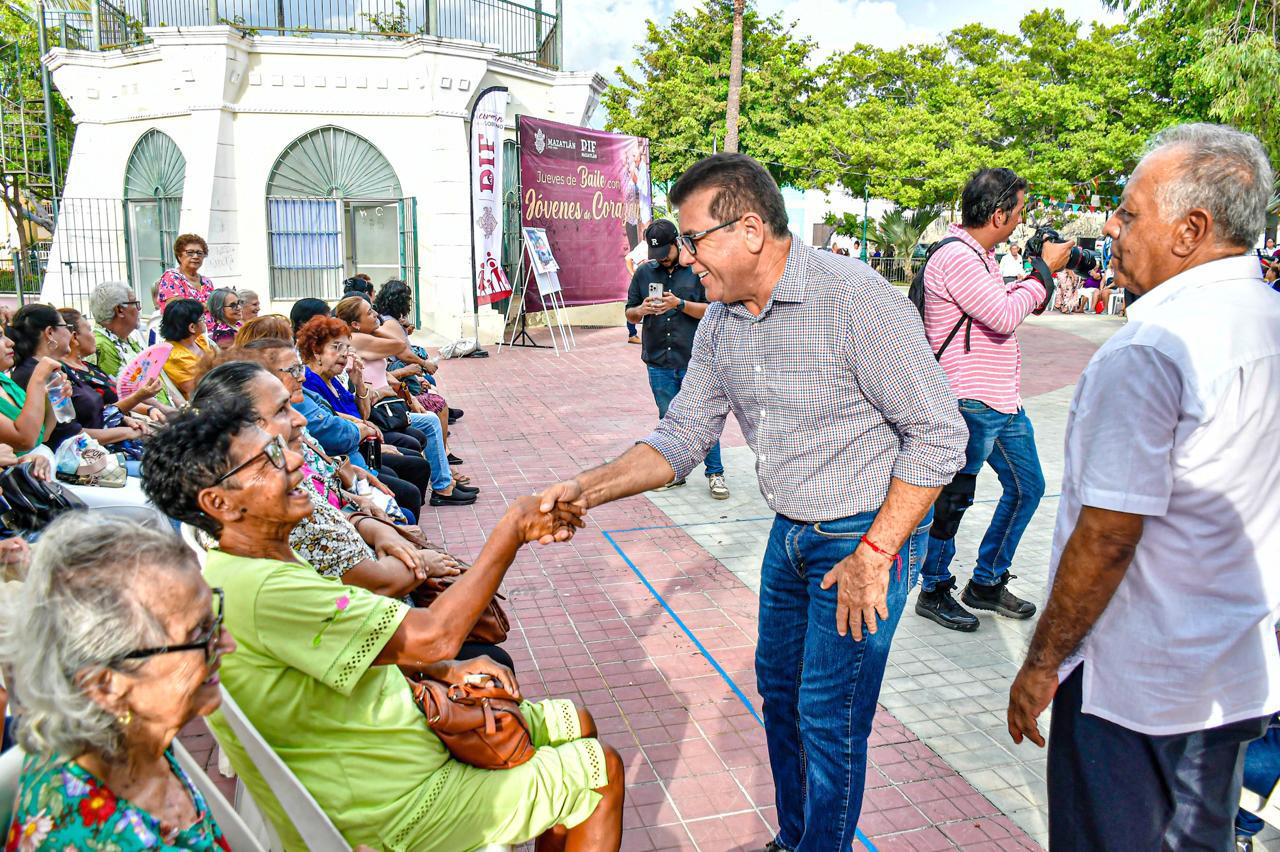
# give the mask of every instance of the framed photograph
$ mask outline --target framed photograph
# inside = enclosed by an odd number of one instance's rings
[[[542,274],[558,271],[559,266],[552,252],[545,229],[532,227],[523,227],[523,232],[525,240],[535,272]]]

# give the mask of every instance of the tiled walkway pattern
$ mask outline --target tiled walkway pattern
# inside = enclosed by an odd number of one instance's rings
[[[591,709],[604,739],[622,752],[628,768],[625,849],[760,849],[773,833],[772,787],[751,667],[756,639],[756,583],[768,514],[755,487],[752,455],[731,419],[723,440],[733,500],[713,502],[697,474],[686,487],[597,508],[573,543],[522,551],[503,585],[514,625],[509,642],[526,693],[573,697]],[[1043,757],[1028,746],[1014,748],[1003,731],[1004,697],[1032,625],[985,618],[982,629],[966,638],[943,630],[907,612],[899,628],[873,737],[862,828],[876,849],[1033,849],[1044,834]],[[656,415],[637,346],[628,346],[620,329],[578,330],[578,350],[558,358],[549,351],[505,350],[488,358],[446,362],[440,374],[447,399],[468,413],[454,428],[453,449],[484,493],[474,507],[441,509],[422,526],[459,556],[472,559],[511,498],[535,491],[618,454],[646,432]],[[1034,321],[1024,335],[1027,406],[1036,424],[1051,494],[1060,480],[1061,433],[1071,386],[1095,346],[1118,326],[1108,318],[1067,317]],[[1047,499],[1020,552],[1018,591],[1041,602],[1055,501]],[[992,505],[980,502],[965,519],[957,568],[964,580]],[[212,743],[195,736],[183,738],[212,762]],[[987,501],[996,495],[984,475],[977,497]]]

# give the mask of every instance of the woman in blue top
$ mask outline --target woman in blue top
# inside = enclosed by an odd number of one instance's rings
[[[355,394],[337,381],[337,376],[347,367],[350,353],[350,328],[340,320],[324,316],[315,316],[298,330],[296,342],[300,354],[307,367],[304,386],[314,399],[329,407],[338,416],[354,422],[360,430],[360,441],[375,438],[384,442],[382,462],[398,476],[422,488],[425,499],[430,488],[430,506],[470,505],[475,502],[478,490],[455,483],[447,462],[433,464],[419,455],[422,445],[415,436],[408,439],[413,444],[405,444],[405,433],[382,432],[364,419],[368,414],[371,393],[357,382]],[[360,377],[360,370],[351,370],[350,374]],[[428,437],[418,433],[424,442]]]

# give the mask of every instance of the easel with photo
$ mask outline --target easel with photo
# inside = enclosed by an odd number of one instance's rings
[[[564,313],[567,309],[558,276],[559,266],[553,255],[544,228],[522,228],[522,251],[515,279],[516,287],[508,306],[504,326],[512,330],[506,345],[533,348],[553,348],[558,357],[561,350],[568,351],[576,346],[572,329],[566,321]],[[531,284],[535,287],[551,337],[551,347],[536,343],[527,331],[526,291]],[[513,304],[518,312],[513,321],[511,314]],[[561,338],[557,342],[557,328]]]

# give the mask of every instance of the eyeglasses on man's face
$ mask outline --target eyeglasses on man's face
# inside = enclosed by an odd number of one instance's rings
[[[108,665],[113,665],[126,660],[149,658],[153,656],[195,650],[204,650],[206,666],[212,664],[217,656],[217,649],[221,636],[224,617],[224,593],[222,588],[212,588],[213,600],[212,623],[192,641],[187,643],[160,646],[132,651],[111,660]]]
[[[225,473],[216,480],[214,486],[218,485],[255,462],[264,455],[273,467],[279,470],[286,470],[286,460],[285,456],[286,444],[282,436],[276,435],[258,452],[252,455]]]
[[[120,307],[129,308],[134,308],[141,309],[142,305],[141,300],[131,300],[120,303]]]
[[[702,231],[686,234],[677,235],[676,244],[678,248],[692,255],[697,256],[697,242],[714,232],[732,226],[741,220],[741,216],[732,220]]]

